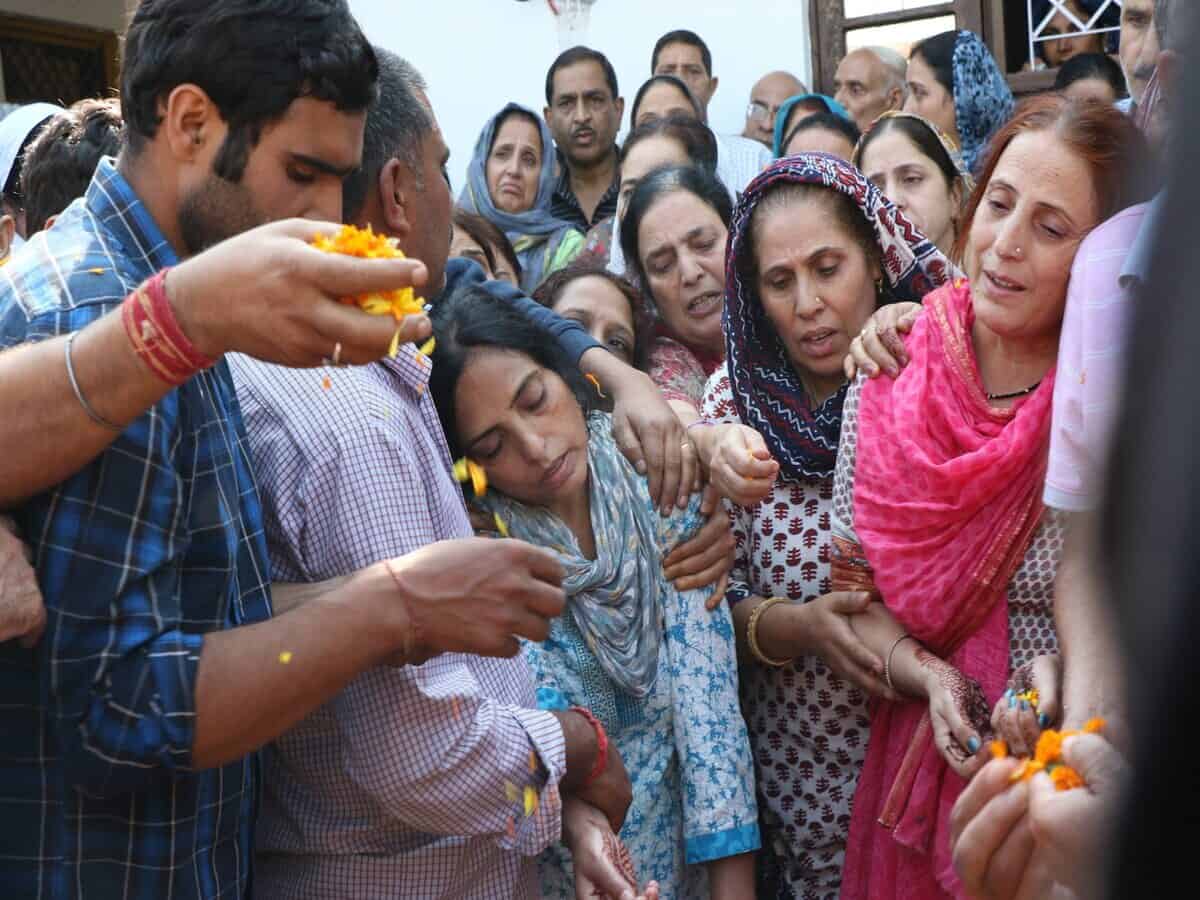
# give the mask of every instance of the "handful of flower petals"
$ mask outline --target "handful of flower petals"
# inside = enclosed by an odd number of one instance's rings
[[[310,243],[318,250],[366,259],[402,259],[406,256],[399,248],[395,239],[373,232],[372,228],[361,229],[353,225],[344,225],[335,236],[319,235]],[[425,299],[416,297],[411,286],[390,291],[351,295],[339,299],[344,305],[356,305],[368,314],[377,315],[390,315],[399,323],[408,315],[420,314],[426,310]],[[389,355],[395,358],[398,348],[400,331],[396,331],[389,349]],[[425,346],[432,352],[432,341]]]
[[[1039,772],[1044,771],[1051,779],[1057,791],[1063,791],[1086,786],[1082,777],[1062,759],[1062,743],[1067,737],[1087,733],[1098,733],[1105,727],[1104,719],[1092,719],[1086,723],[1082,731],[1073,730],[1063,731],[1046,730],[1041,733],[1036,746],[1034,758],[1022,758],[1020,767],[1011,776],[1010,783],[1029,781]],[[1004,741],[992,741],[991,750],[994,759],[1008,758],[1008,748]]]

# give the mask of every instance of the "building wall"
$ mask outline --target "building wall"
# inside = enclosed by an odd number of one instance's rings
[[[456,190],[462,187],[466,165],[483,121],[512,99],[540,111],[544,106],[545,72],[561,48],[555,22],[544,0],[446,0],[432,5],[411,0],[349,0],[370,39],[412,60],[429,82],[431,98],[452,153],[450,169]],[[649,75],[650,55],[657,37],[674,28],[691,28],[709,43],[720,84],[710,108],[711,125],[720,133],[741,133],[751,86],[762,74],[774,69],[788,69],[806,83],[812,83],[806,0],[599,0],[592,9],[586,43],[605,53],[613,63],[628,108],[641,82]]]
[[[0,12],[22,15],[120,33],[124,30],[126,0],[0,0]]]

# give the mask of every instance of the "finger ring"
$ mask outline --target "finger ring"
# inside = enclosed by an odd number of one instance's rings
[[[681,445],[681,450],[694,450],[694,445],[689,441],[684,441]]]
[[[342,350],[342,346],[340,342],[336,342],[332,359],[332,363],[335,367],[341,365],[340,358]]]

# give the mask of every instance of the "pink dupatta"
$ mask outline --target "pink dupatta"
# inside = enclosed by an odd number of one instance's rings
[[[1041,494],[1046,469],[1054,375],[1052,370],[1036,391],[1006,411],[988,406],[970,339],[974,315],[969,284],[960,279],[935,291],[924,301],[925,311],[907,342],[911,363],[896,380],[881,378],[864,384],[860,398],[854,496],[854,526],[884,603],[905,629],[931,650],[980,683],[990,703],[997,701],[1009,673],[1007,586],[1020,565],[1043,513]],[[841,897],[913,900],[963,894],[950,860],[949,813],[965,782],[948,767],[934,745],[926,702],[879,703],[873,712],[867,758],[856,790]]]

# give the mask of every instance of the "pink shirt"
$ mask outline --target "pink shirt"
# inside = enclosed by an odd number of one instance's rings
[[[1145,203],[1123,211],[1094,230],[1080,246],[1071,273],[1061,337],[1053,407],[1049,465],[1043,499],[1048,506],[1070,512],[1089,511],[1099,504],[1112,427],[1120,406],[1126,341],[1134,293],[1127,288],[1135,277],[1128,264],[1151,206]]]

